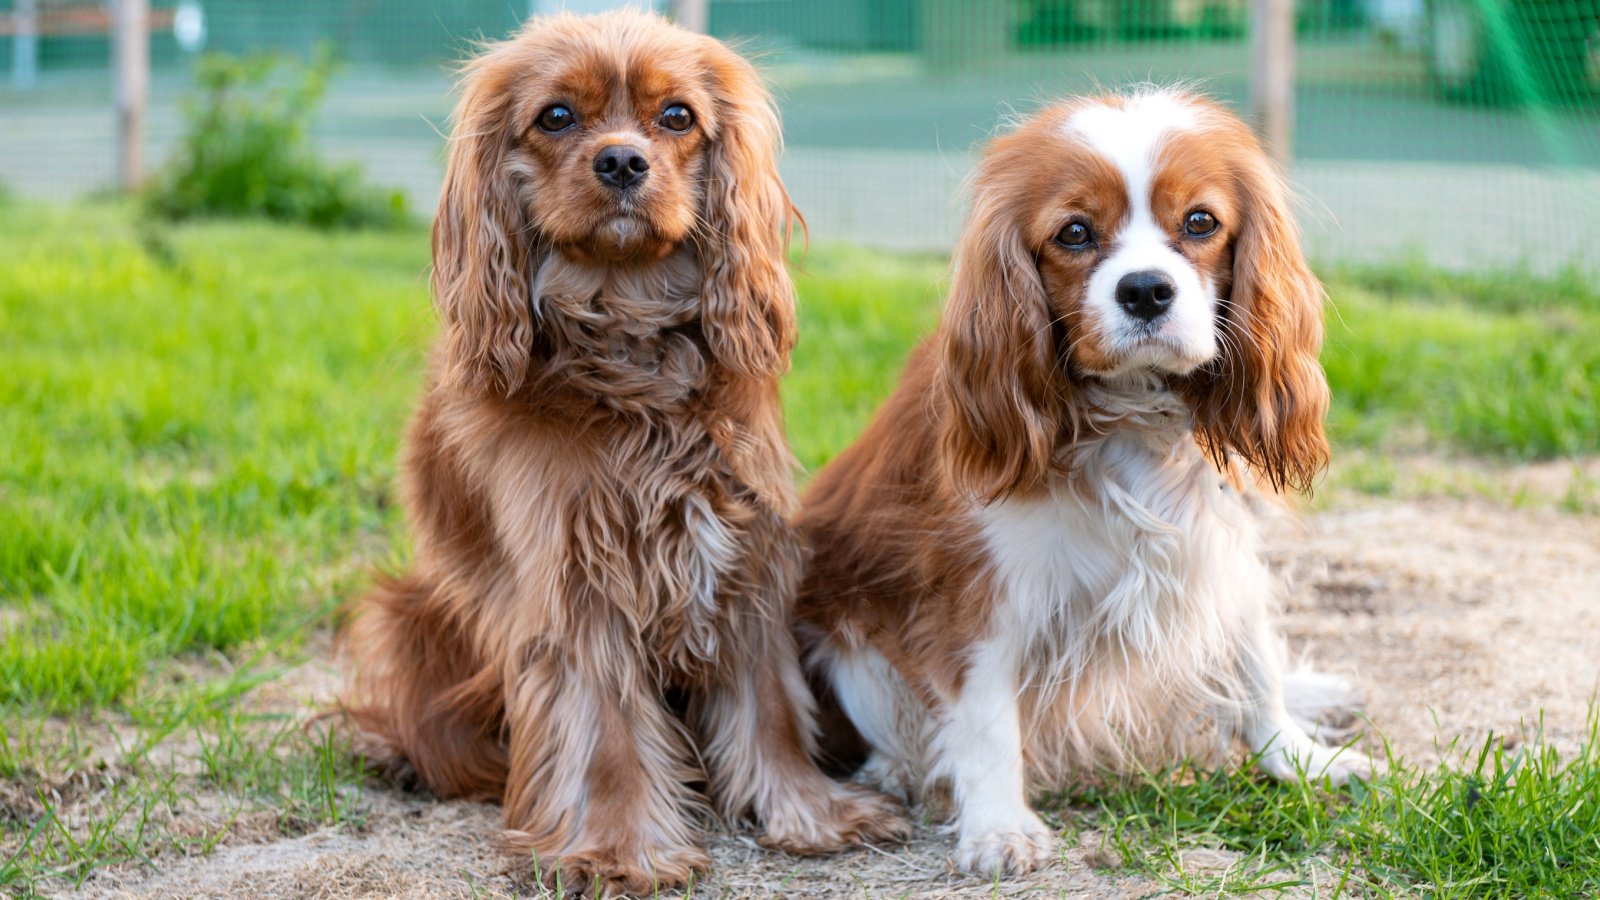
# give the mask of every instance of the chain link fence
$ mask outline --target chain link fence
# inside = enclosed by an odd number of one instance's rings
[[[1323,261],[1423,260],[1447,268],[1524,267],[1543,273],[1571,267],[1600,271],[1600,0],[1298,0],[1293,9],[1295,38],[1291,167],[1312,252]],[[1011,119],[1063,94],[1146,81],[1187,83],[1247,112],[1253,76],[1251,0],[709,0],[709,29],[759,57],[781,101],[787,141],[785,175],[816,240],[931,252],[948,249],[960,224],[960,185],[983,141]],[[344,61],[314,128],[319,145],[334,158],[360,160],[374,180],[403,187],[419,209],[431,209],[437,195],[451,95],[448,70],[478,39],[503,36],[540,8],[601,8],[602,0],[153,0],[148,37],[152,64],[145,160],[159,167],[181,128],[180,109],[198,52],[304,54],[327,41]],[[0,0],[0,185],[20,196],[65,200],[109,187],[116,174],[109,12],[96,0]]]

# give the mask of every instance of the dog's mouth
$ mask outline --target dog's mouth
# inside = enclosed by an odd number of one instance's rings
[[[619,210],[603,218],[595,225],[579,250],[580,254],[602,261],[613,263],[659,258],[671,252],[676,242],[662,235],[650,218],[633,211]]]
[[[621,212],[606,219],[598,226],[593,234],[594,241],[602,246],[624,251],[628,251],[654,239],[653,230],[647,221],[638,215],[627,212]]]
[[[1143,371],[1182,376],[1209,362],[1215,355],[1215,347],[1194,346],[1193,343],[1158,326],[1141,325],[1132,333],[1124,333],[1118,343],[1115,363],[1107,371],[1090,373],[1101,376],[1112,377]]]

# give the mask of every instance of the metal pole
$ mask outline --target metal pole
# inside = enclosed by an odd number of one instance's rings
[[[148,0],[115,0],[113,62],[119,185],[130,192],[139,186],[143,173],[143,150],[149,83]]]
[[[37,0],[17,0],[12,17],[15,27],[12,60],[12,83],[17,90],[27,90],[36,86],[38,67],[38,15]]]
[[[1252,109],[1259,134],[1268,153],[1286,168],[1292,157],[1294,82],[1294,0],[1253,0],[1251,40],[1254,65],[1251,95]]]
[[[671,4],[672,18],[679,26],[688,30],[700,33],[707,33],[709,26],[709,0],[672,0]]]

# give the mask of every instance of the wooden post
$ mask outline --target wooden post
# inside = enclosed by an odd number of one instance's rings
[[[37,84],[38,61],[38,15],[37,0],[16,0],[12,17],[15,26],[13,41],[12,64],[12,83],[16,90],[27,90],[33,88]]]
[[[709,28],[709,0],[671,0],[672,18],[679,26],[688,30],[700,33],[707,33]]]
[[[148,0],[115,0],[113,47],[119,185],[126,191],[136,190],[142,180],[146,112],[149,87]]]
[[[1252,0],[1252,18],[1251,39],[1254,64],[1251,95],[1252,109],[1258,132],[1268,153],[1285,168],[1292,160],[1292,140],[1294,116],[1294,59],[1295,29],[1293,0]]]

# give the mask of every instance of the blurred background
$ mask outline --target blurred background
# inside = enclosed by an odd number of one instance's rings
[[[1375,896],[1595,897],[1600,880],[1600,723],[1593,697],[1600,642],[1600,60],[1600,0],[662,0],[662,11],[758,54],[782,105],[787,139],[784,176],[811,229],[795,270],[802,337],[783,387],[787,436],[804,471],[814,472],[858,436],[940,313],[965,176],[987,137],[1055,96],[1140,81],[1189,82],[1247,115],[1289,170],[1328,303],[1322,361],[1333,394],[1328,423],[1335,460],[1297,528],[1267,547],[1286,588],[1286,629],[1296,650],[1361,683],[1391,761],[1381,787],[1347,795],[1201,777],[1059,801],[1079,849],[1061,890],[1081,896],[1104,864],[1153,882],[1136,893],[1237,897],[1334,883]],[[375,782],[338,735],[303,726],[339,689],[332,638],[340,607],[411,555],[395,475],[402,425],[422,388],[437,321],[429,303],[427,231],[443,173],[453,66],[556,0],[0,0],[0,896],[525,896],[482,852],[498,816],[477,804],[435,805]],[[952,896],[944,843],[930,837],[911,856],[861,855],[799,869],[723,864],[699,895],[788,890],[813,895]],[[1481,753],[1456,771],[1430,768],[1459,741]],[[1579,755],[1547,755],[1546,736]]]
[[[1146,0],[702,0],[661,6],[759,54],[782,103],[787,141],[785,175],[816,240],[904,250],[948,250],[960,222],[959,185],[981,143],[1008,119],[1060,94],[1147,80],[1190,83],[1260,121],[1292,170],[1312,255],[1322,262],[1420,262],[1448,269],[1600,270],[1600,0],[1254,0]],[[360,163],[372,180],[402,192],[412,210],[429,212],[437,197],[450,104],[450,65],[469,54],[473,40],[506,36],[529,14],[563,7],[581,11],[615,5],[596,0],[151,0],[147,15],[131,29],[148,47],[148,82],[125,73],[123,104],[143,104],[143,135],[118,157],[116,6],[94,0],[0,0],[0,185],[23,198],[67,199],[104,190],[143,171],[161,166],[184,131],[183,103],[197,91],[197,61],[210,51],[243,56],[268,51],[307,61],[322,47],[335,59],[318,106],[305,125],[311,143],[329,158]]]

